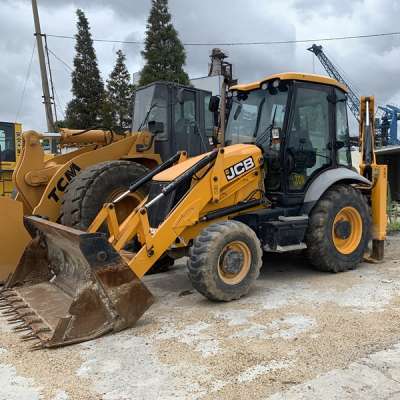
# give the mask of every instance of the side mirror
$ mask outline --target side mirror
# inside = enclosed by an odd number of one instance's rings
[[[177,100],[179,104],[183,104],[184,102],[184,90],[185,89],[181,88],[179,90],[178,88],[177,95]]]
[[[165,132],[164,131],[164,124],[163,122],[153,121],[149,121],[148,124],[148,128],[151,134],[152,133],[154,135]]]
[[[345,147],[345,142],[343,141],[336,141],[335,146],[337,151],[338,150],[339,150]]]
[[[209,106],[209,111],[214,113],[219,111],[220,98],[216,96],[212,96],[210,97]]]
[[[327,149],[330,150],[333,148],[335,149],[333,150],[339,150],[345,147],[346,143],[344,141],[336,140],[333,147],[330,142],[329,144],[328,142]]]
[[[271,135],[273,140],[280,140],[281,136],[281,128],[276,127],[271,129],[273,130],[271,131],[272,135]]]

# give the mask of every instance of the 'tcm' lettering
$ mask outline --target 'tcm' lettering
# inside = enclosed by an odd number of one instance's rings
[[[57,190],[63,193],[66,189],[69,183],[78,173],[82,169],[77,165],[73,163],[72,162],[69,168],[64,174],[57,182],[55,186],[50,192],[48,195],[48,199],[52,199],[57,203],[60,199],[57,193]],[[66,180],[67,182],[64,181]]]

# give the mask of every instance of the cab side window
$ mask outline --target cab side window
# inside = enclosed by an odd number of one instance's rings
[[[204,121],[205,133],[207,137],[212,137],[214,133],[214,114],[209,110],[209,106],[211,95],[205,95],[204,98]]]
[[[16,162],[15,145],[15,138],[14,129],[15,129],[13,124],[7,123],[3,125],[5,126],[0,128],[0,162]]]
[[[190,134],[190,127],[195,123],[196,119],[195,97],[195,93],[190,91],[185,90],[183,96],[183,102],[181,103],[177,102],[175,106],[175,129],[178,134]]]
[[[148,119],[148,123],[149,121],[162,122],[164,125],[164,132],[157,133],[156,139],[157,141],[164,140],[168,140],[167,121],[167,115],[168,107],[167,103],[168,95],[167,87],[163,85],[155,86],[155,90],[153,104]]]

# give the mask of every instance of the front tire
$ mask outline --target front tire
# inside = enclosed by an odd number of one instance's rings
[[[82,230],[87,230],[94,219],[105,203],[111,202],[119,195],[126,191],[133,182],[148,172],[148,169],[142,165],[135,162],[125,161],[107,161],[89,167],[73,179],[67,188],[62,202],[61,211],[61,224]],[[116,209],[118,221],[122,222],[129,214],[146,196],[149,190],[148,185],[144,185],[143,187],[117,204]],[[100,229],[105,233],[106,227]]]
[[[330,188],[320,199],[310,215],[309,226],[306,235],[307,255],[310,262],[317,270],[331,272],[342,272],[356,268],[362,260],[370,238],[370,231],[371,219],[368,205],[362,193],[349,185],[338,184]]]
[[[193,245],[190,250],[188,264],[188,274],[194,288],[210,300],[219,301],[231,301],[246,295],[254,282],[258,278],[260,269],[262,265],[262,252],[260,242],[253,230],[243,223],[233,220],[213,224],[205,228],[194,241]]]

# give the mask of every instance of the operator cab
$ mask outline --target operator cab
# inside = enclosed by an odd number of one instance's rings
[[[186,150],[191,157],[211,150],[213,146],[212,138],[214,134],[214,115],[209,109],[209,104],[212,93],[207,91],[164,81],[159,81],[139,88],[135,94],[132,127],[132,132],[140,131],[146,129],[155,134],[155,151],[161,155],[162,160],[166,160],[181,150]]]
[[[259,82],[235,86],[230,89],[231,107],[225,135],[225,145],[240,143],[254,143],[263,150],[265,161],[265,186],[268,197],[283,206],[302,204],[308,187],[322,172],[340,166],[352,168],[346,102],[346,88],[336,81],[328,77],[295,73],[287,73],[271,76]]]
[[[16,124],[7,122],[0,122],[0,166],[10,166],[11,164],[16,162],[16,131],[15,133],[16,128]]]

